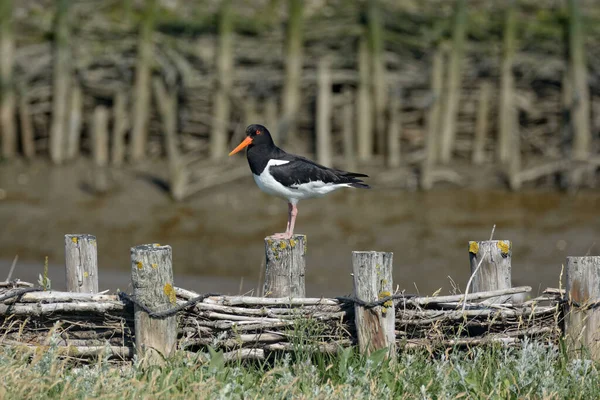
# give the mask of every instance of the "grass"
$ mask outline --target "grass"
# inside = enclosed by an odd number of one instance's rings
[[[570,360],[557,348],[547,348],[538,343],[526,341],[519,347],[506,349],[499,347],[476,348],[469,351],[453,351],[432,355],[423,351],[406,351],[401,353],[395,363],[386,360],[381,352],[366,358],[349,348],[336,355],[311,357],[303,353],[293,361],[290,355],[278,357],[268,363],[242,362],[226,365],[221,353],[211,351],[207,360],[180,353],[160,367],[144,367],[139,361],[125,367],[98,360],[90,365],[78,365],[71,360],[59,359],[54,349],[37,353],[8,347],[0,347],[0,398],[9,399],[34,398],[58,398],[62,400],[87,398],[120,399],[136,398],[263,399],[338,399],[363,398],[367,399],[410,398],[428,399],[485,398],[496,399],[515,398],[589,399],[600,397],[600,381],[599,366],[588,360]]]

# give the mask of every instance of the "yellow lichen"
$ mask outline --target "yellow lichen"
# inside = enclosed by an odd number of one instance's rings
[[[510,242],[498,241],[497,244],[497,246],[500,250],[503,255],[509,254],[508,253],[510,249]]]
[[[385,314],[389,308],[393,306],[393,301],[390,299],[385,302],[382,307],[382,313]],[[387,291],[381,291],[378,295],[378,297],[380,300],[391,296],[391,292]]]
[[[285,249],[287,246],[286,242],[285,241],[281,241],[279,245],[279,246],[281,249]]]
[[[83,273],[84,278],[88,278],[89,276],[89,272],[88,271],[84,271],[84,275]]]
[[[158,265],[156,263],[152,263],[151,266],[153,269],[157,269]]]
[[[173,287],[170,283],[166,283],[163,290],[169,299],[170,303],[174,305],[176,304],[176,295],[175,291]]]
[[[143,267],[143,263],[141,261],[137,261],[139,262],[136,262],[136,265],[139,270],[141,270]]]
[[[77,244],[78,242],[78,238],[76,237],[72,237],[71,240],[73,243]]]
[[[296,240],[292,239],[290,239],[290,244],[291,248],[295,248],[296,242]]]
[[[97,241],[96,240],[92,240],[91,243],[94,247],[97,247]]]
[[[154,243],[153,246],[155,247],[159,247],[162,246],[158,243]]]
[[[479,250],[479,246],[477,242],[473,241],[470,241],[469,244],[469,252],[473,254],[477,254]]]

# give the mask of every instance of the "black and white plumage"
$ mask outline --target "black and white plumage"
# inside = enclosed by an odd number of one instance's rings
[[[287,153],[275,145],[267,128],[261,125],[254,124],[247,127],[245,140],[228,155],[232,155],[247,147],[247,159],[255,181],[259,188],[265,193],[283,198],[288,201],[288,225],[285,233],[275,234],[274,237],[288,239],[292,237],[297,211],[297,203],[301,200],[311,198],[320,197],[344,187],[369,188],[369,186],[360,179],[368,175],[358,173],[348,172],[323,166],[303,157]]]

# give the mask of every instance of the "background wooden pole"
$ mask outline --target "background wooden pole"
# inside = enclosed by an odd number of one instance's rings
[[[354,294],[358,299],[368,302],[373,302],[391,295],[393,291],[392,267],[393,253],[389,253],[370,251],[353,251],[352,256],[354,283]],[[360,351],[366,355],[383,348],[388,348],[391,356],[395,351],[395,306],[391,300],[387,305],[371,308],[365,308],[355,304],[355,319]]]
[[[472,154],[472,163],[476,165],[484,164],[485,159],[485,146],[488,134],[489,118],[489,107],[491,91],[491,86],[489,82],[485,81],[480,86],[479,100],[474,140]]]
[[[113,99],[113,119],[114,121],[112,135],[112,147],[111,151],[112,165],[117,167],[122,166],[125,156],[125,134],[129,127],[129,123],[127,111],[127,97],[124,91],[119,90],[115,95]]]
[[[343,146],[345,166],[348,171],[355,171],[356,169],[355,140],[354,107],[353,93],[348,89],[346,87],[343,91],[344,103],[342,107],[342,124]]]
[[[134,299],[154,311],[162,311],[170,309],[176,305],[176,297],[173,280],[172,261],[172,250],[170,246],[163,246],[156,244],[147,244],[131,248],[131,270]],[[136,305],[134,311],[136,354],[140,357],[149,357],[152,362],[158,361],[157,352],[166,357],[172,354],[176,347],[177,339],[177,324],[176,315],[164,318],[153,318]]]
[[[400,166],[401,162],[401,143],[402,117],[402,102],[403,90],[399,86],[391,90],[392,92],[389,97],[388,107],[389,116],[388,120],[387,141],[387,166],[391,168],[396,168]]]
[[[356,101],[357,134],[358,156],[359,160],[364,161],[370,161],[373,154],[372,109],[371,105],[370,86],[370,67],[367,40],[364,35],[359,38],[358,53],[358,72],[359,78],[357,90]]]
[[[516,7],[513,0],[507,2],[504,31],[503,55],[500,81],[501,81],[498,123],[499,127],[497,145],[496,143],[497,160],[501,163],[507,163],[510,159],[512,130],[514,129],[516,114],[514,103],[514,77],[512,71],[516,49]]]
[[[465,41],[467,26],[467,9],[466,0],[457,0],[456,5],[455,18],[453,32],[452,46],[449,59],[446,94],[444,98],[444,108],[443,110],[440,141],[440,161],[447,164],[452,158],[454,148],[456,132],[456,124],[459,108],[461,90],[462,74],[462,64],[464,53]]]
[[[568,342],[574,351],[589,351],[593,360],[600,361],[600,307],[585,309],[586,305],[600,301],[600,256],[589,256],[587,257],[567,257],[566,264],[566,289],[567,303],[565,315],[565,334]]]
[[[296,127],[301,100],[300,92],[301,87],[303,52],[303,0],[288,0],[289,16],[286,35],[285,79],[283,93],[283,117],[288,122],[289,128],[286,134],[281,137],[283,144],[295,137]],[[277,131],[274,126],[269,128],[271,132]]]
[[[217,85],[213,103],[214,111],[214,124],[210,139],[210,154],[213,159],[219,159],[226,156],[228,152],[227,147],[228,143],[230,114],[230,96],[233,83],[232,72],[233,74],[233,52],[234,30],[234,22],[233,5],[231,0],[226,0],[222,2],[219,14],[219,43],[216,62],[217,70]]]
[[[108,190],[109,186],[109,179],[107,167],[109,159],[109,143],[108,124],[109,115],[108,110],[104,105],[95,106],[92,122],[92,150],[95,167],[95,170],[93,176],[94,188],[98,193],[102,193]]]
[[[98,293],[98,272],[97,245],[96,236],[85,234],[66,234],[65,239],[66,284],[68,292],[89,293]]]
[[[148,131],[148,124],[151,102],[151,67],[153,63],[153,35],[156,12],[157,12],[157,0],[146,0],[144,12],[139,28],[137,48],[137,55],[135,71],[135,77],[132,97],[136,100],[132,102],[132,125],[130,147],[130,156],[132,161],[137,162],[141,161],[145,156]]]
[[[433,55],[432,60],[431,80],[432,102],[428,115],[427,128],[425,142],[425,157],[422,163],[420,178],[420,185],[423,190],[429,190],[433,187],[432,171],[437,161],[440,145],[439,140],[440,136],[439,132],[441,123],[441,119],[444,70],[444,53],[442,46],[438,46]]]
[[[66,154],[66,159],[73,160],[79,155],[80,148],[83,106],[84,106],[83,93],[79,84],[75,83],[71,89],[68,120],[68,132]]]
[[[0,58],[0,124],[2,157],[7,158],[11,158],[15,156],[17,152],[17,142],[15,108],[15,91],[13,79],[14,57],[14,39],[12,26],[13,16],[13,0],[0,0],[0,53],[2,56]]]
[[[51,127],[49,149],[51,158],[54,163],[59,164],[64,160],[66,143],[67,123],[68,119],[67,114],[67,109],[68,99],[70,92],[71,71],[72,61],[69,43],[70,37],[70,23],[69,12],[70,2],[67,0],[57,0],[54,35],[53,80],[52,111],[52,123]]]
[[[328,60],[323,59],[319,61],[318,70],[318,85],[317,108],[317,114],[316,121],[317,127],[316,131],[317,137],[316,150],[317,158],[317,162],[326,166],[331,166],[332,157],[331,150],[331,123],[332,101],[332,90],[330,66]]]
[[[264,291],[264,297],[305,297],[305,269],[306,239],[306,235],[294,235],[292,239],[274,239],[271,237],[265,237],[266,265]]]
[[[505,240],[494,240],[490,241],[469,241],[469,255],[472,275],[481,261],[481,264],[473,279],[471,292],[478,292],[505,289],[511,288],[511,268],[512,242]]]

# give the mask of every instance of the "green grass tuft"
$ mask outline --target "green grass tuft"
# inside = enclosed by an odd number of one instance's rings
[[[599,365],[587,360],[570,360],[557,348],[547,348],[536,342],[526,341],[517,348],[485,347],[475,348],[469,351],[452,351],[433,355],[424,351],[403,351],[395,361],[386,360],[379,352],[365,358],[352,348],[342,350],[336,355],[326,355],[294,357],[283,355],[269,362],[238,362],[226,364],[221,353],[212,351],[202,357],[180,353],[159,367],[143,367],[140,362],[119,366],[103,360],[89,366],[58,358],[55,346],[46,351],[37,353],[8,347],[0,348],[0,398],[58,398],[62,400],[94,397],[106,399],[153,398],[247,399],[274,398],[332,399],[377,398],[421,398],[425,399],[480,398],[500,399],[509,398],[530,398],[583,399],[600,398],[600,382]]]

